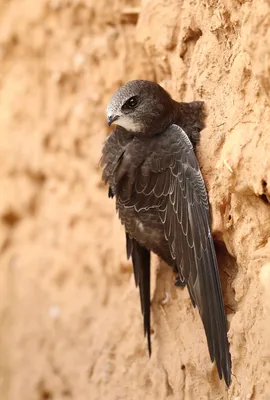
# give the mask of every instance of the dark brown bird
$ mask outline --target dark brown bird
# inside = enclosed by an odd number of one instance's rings
[[[135,80],[124,85],[113,95],[107,108],[108,125],[115,123],[117,127],[106,140],[103,150],[101,162],[103,166],[103,180],[109,184],[109,197],[116,197],[116,206],[120,219],[126,230],[126,243],[127,257],[132,259],[136,285],[139,285],[142,312],[144,320],[144,331],[148,338],[148,348],[151,355],[150,322],[150,251],[154,252],[178,273],[178,282],[187,285],[193,306],[198,308],[205,329],[211,360],[215,360],[220,380],[223,376],[228,387],[231,381],[231,360],[227,335],[225,314],[215,249],[210,230],[210,214],[207,193],[194,151],[193,147],[199,139],[204,117],[202,102],[181,103],[175,102],[162,87],[155,83],[142,80]]]

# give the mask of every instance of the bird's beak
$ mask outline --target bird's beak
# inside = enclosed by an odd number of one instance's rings
[[[119,119],[119,115],[114,115],[116,116],[110,115],[108,117],[108,126],[109,126],[115,121],[118,119]]]

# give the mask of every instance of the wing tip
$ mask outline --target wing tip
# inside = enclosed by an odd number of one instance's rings
[[[150,307],[151,303],[150,296],[150,251],[140,245],[135,239],[131,238],[127,232],[126,234],[126,247],[127,257],[128,259],[131,255],[134,272],[135,282],[136,286],[139,286],[141,310],[143,317],[143,324],[144,336],[147,336],[149,359],[151,356],[152,351],[151,340],[151,312]]]
[[[229,388],[231,384],[231,372],[227,373],[229,374],[224,374],[224,379],[227,387]]]
[[[231,355],[228,348],[226,352],[225,358],[224,362],[223,360],[215,360],[215,362],[220,380],[224,379],[225,382],[227,387],[229,388],[231,383],[231,370],[232,364],[231,359]]]
[[[231,359],[231,355],[228,349],[228,356],[225,368],[223,368],[223,376],[226,384],[229,389],[231,382],[231,370],[232,364]]]
[[[147,332],[148,348],[148,352],[149,358],[151,358],[152,352],[151,337],[150,331],[148,332]]]

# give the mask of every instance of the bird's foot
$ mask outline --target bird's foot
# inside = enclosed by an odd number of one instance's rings
[[[180,274],[178,269],[175,265],[173,268],[173,272],[176,274],[175,281],[175,286],[178,287],[183,287],[187,284],[186,283],[184,279]]]
[[[114,194],[111,187],[109,186],[108,192],[108,196],[109,198],[113,198],[114,196]]]
[[[175,286],[178,287],[185,287],[186,283],[184,279],[181,279],[179,275],[177,275],[175,281]]]

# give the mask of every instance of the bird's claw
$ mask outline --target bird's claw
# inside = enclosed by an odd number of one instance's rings
[[[186,284],[185,280],[181,280],[181,277],[180,279],[179,275],[176,276],[175,285],[177,287],[184,287]]]

